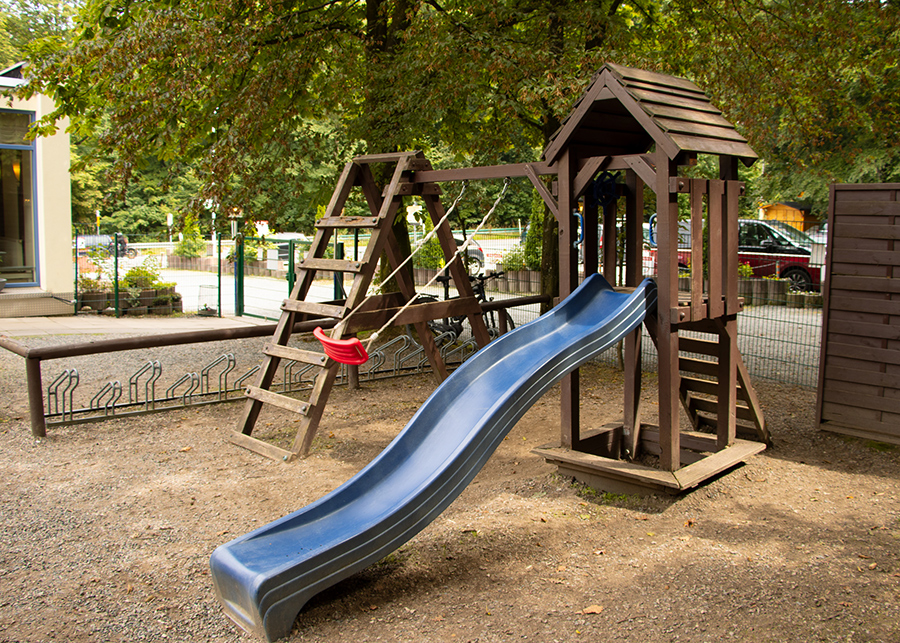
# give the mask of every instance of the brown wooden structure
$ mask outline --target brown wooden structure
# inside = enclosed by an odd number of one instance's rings
[[[387,296],[368,302],[366,315],[353,315],[351,324],[340,321],[363,296],[380,252],[386,250],[393,266],[402,261],[397,242],[388,232],[404,195],[422,195],[434,222],[442,215],[436,184],[445,181],[527,177],[559,222],[560,296],[567,297],[578,285],[575,218],[571,215],[584,200],[584,272],[596,272],[601,265],[597,229],[602,214],[595,202],[582,199],[601,172],[622,171],[626,179],[618,187],[624,202],[626,239],[623,265],[619,271],[614,243],[603,247],[603,275],[615,286],[617,274],[624,274],[620,287],[635,287],[642,278],[643,186],[656,192],[659,246],[659,313],[645,323],[659,351],[659,426],[641,424],[641,331],[633,332],[624,343],[626,378],[623,421],[611,427],[582,431],[580,413],[580,374],[576,370],[562,381],[560,443],[536,450],[566,474],[609,490],[638,487],[676,492],[695,485],[765,448],[764,443],[741,440],[736,434],[743,423],[763,442],[769,441],[763,418],[736,343],[736,316],[741,304],[737,294],[738,199],[743,186],[737,180],[737,162],[752,163],[757,155],[694,83],[680,78],[608,64],[600,70],[544,153],[542,162],[434,171],[419,152],[358,158],[345,169],[290,299],[265,359],[258,383],[249,389],[246,413],[234,441],[274,457],[289,459],[308,450],[338,365],[319,361],[322,370],[308,404],[268,392],[279,359],[322,360],[321,354],[304,354],[286,346],[292,324],[302,316],[323,315],[336,319],[341,338],[380,325],[402,301],[413,296],[412,284],[402,279],[400,297]],[[305,418],[291,452],[274,448],[250,437],[259,409],[267,401],[295,410]],[[353,225],[373,227],[373,236],[364,258],[355,266],[321,258],[332,230]],[[302,302],[315,269],[342,270],[358,274],[346,302],[327,306]],[[678,197],[691,199],[693,286],[688,294],[678,293]],[[699,152],[719,156],[719,179],[705,180],[679,177],[679,168],[694,163]],[[480,309],[471,294],[463,267],[458,264],[450,270],[461,296],[452,314],[469,314],[475,328]],[[352,187],[361,186],[374,216],[352,221],[338,215]],[[369,165],[376,162],[395,163],[394,176],[382,194],[376,189]],[[415,306],[398,323],[420,322],[448,315],[447,302],[440,309]],[[616,200],[603,209],[604,238],[616,238]],[[427,346],[438,379],[447,374],[436,349]],[[642,466],[635,461],[645,453],[658,455],[659,467]],[[454,246],[448,229],[438,233],[448,259]],[[690,431],[681,431],[678,418],[682,406],[690,419]],[[709,222],[709,247],[702,245],[704,220]],[[706,339],[683,337],[685,330],[704,332]],[[709,287],[704,291],[702,266],[709,266]],[[543,180],[548,176],[556,178],[550,188]]]
[[[639,488],[676,492],[689,488],[764,449],[769,439],[762,413],[737,347],[737,314],[741,305],[737,292],[739,197],[744,186],[737,180],[737,162],[752,164],[757,155],[694,83],[680,78],[609,64],[600,70],[544,153],[544,161],[557,168],[558,197],[543,196],[560,220],[561,298],[573,292],[578,280],[572,214],[593,176],[601,170],[624,170],[625,231],[624,287],[635,287],[642,278],[643,185],[655,191],[657,204],[659,312],[645,323],[659,353],[659,426],[650,428],[641,423],[641,331],[634,331],[625,341],[624,417],[622,423],[583,432],[579,409],[580,375],[575,371],[562,382],[561,443],[536,450],[563,472],[601,489],[631,491]],[[678,194],[686,194],[690,200],[692,237],[690,294],[678,292]],[[678,168],[695,163],[698,152],[719,156],[719,178],[714,180],[680,178]],[[613,244],[603,246],[603,275],[614,285],[619,271]],[[595,235],[585,235],[585,272],[596,270],[597,245]],[[605,239],[616,238],[615,208],[606,208],[602,222]],[[737,439],[738,420],[750,423],[762,443]],[[584,227],[587,232],[597,228],[599,210],[586,201]],[[658,455],[658,467],[643,466],[636,461],[644,453]],[[683,407],[691,422],[690,432],[680,429],[679,410]],[[706,339],[684,337],[687,330],[703,332]],[[703,245],[704,219],[709,227],[708,248]],[[708,286],[704,292],[704,267],[708,268]]]
[[[826,271],[817,408],[817,424],[824,430],[900,445],[900,184],[832,185],[830,191]]]

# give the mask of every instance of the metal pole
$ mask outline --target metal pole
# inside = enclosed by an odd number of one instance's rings
[[[288,241],[288,250],[289,254],[288,263],[288,272],[287,276],[288,284],[288,290],[289,296],[292,293],[296,277],[295,272],[295,260],[296,242],[293,238]]]
[[[118,257],[119,255],[119,245],[120,233],[116,232],[114,235],[114,246],[113,250],[114,256],[114,287],[115,309],[115,317],[120,318],[119,293]]]
[[[222,242],[221,235],[217,235],[217,307],[218,317],[222,318]]]
[[[333,274],[334,286],[334,300],[340,300],[346,297],[343,287],[343,272],[339,271],[335,271]],[[341,242],[337,242],[335,246],[334,256],[336,260],[344,260],[344,244]]]
[[[29,403],[30,418],[33,436],[41,438],[46,436],[46,426],[44,416],[44,404],[42,387],[41,362],[40,358],[26,358],[26,375]]]
[[[243,291],[244,267],[244,242],[243,235],[239,233],[235,238],[235,316],[242,316],[244,311],[244,295]]]

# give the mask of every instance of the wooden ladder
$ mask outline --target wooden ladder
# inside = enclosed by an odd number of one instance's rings
[[[283,301],[282,313],[271,341],[265,345],[262,363],[255,384],[245,388],[247,400],[240,425],[230,438],[234,443],[272,459],[288,461],[308,454],[341,365],[321,353],[288,346],[295,322],[320,318],[325,326],[333,326],[332,337],[338,339],[356,336],[358,331],[375,329],[386,323],[402,304],[417,296],[409,271],[402,270],[395,276],[400,293],[367,297],[381,254],[385,253],[392,268],[399,266],[406,257],[392,228],[404,196],[419,195],[436,226],[444,214],[435,184],[417,184],[412,181],[413,172],[432,168],[420,151],[357,157],[345,166],[324,216],[316,224],[316,232],[307,255],[299,264],[296,281],[289,298]],[[437,380],[442,381],[449,374],[426,321],[452,315],[467,315],[479,346],[486,345],[488,337],[480,306],[474,296],[464,263],[454,256],[456,246],[449,223],[438,226],[437,235],[459,294],[458,299],[411,306],[395,321],[395,325],[413,323]],[[300,415],[299,427],[290,451],[251,436],[264,403],[270,404]],[[308,401],[302,401],[270,390],[282,358],[313,366],[315,377]],[[345,300],[323,303],[306,301],[316,274],[319,270],[352,273],[354,278]],[[329,242],[338,229],[369,229],[371,235],[363,257],[358,260],[340,260],[324,258]],[[342,216],[343,208],[354,186],[361,188],[373,217]],[[378,191],[371,165],[375,163],[395,163],[393,175],[383,192]]]
[[[724,332],[718,341],[679,336],[679,369],[682,373],[680,378],[679,397],[695,431],[712,431],[717,434],[719,447],[729,446],[735,437],[749,437],[771,446],[772,443],[758,399],[750,381],[748,372],[739,351],[733,353],[736,362],[735,405],[735,415],[734,430],[719,426],[718,418],[726,412],[719,403],[728,404],[728,400],[721,399],[723,395],[730,395],[727,391],[723,393],[719,379],[721,375],[719,358],[723,350]],[[701,356],[685,356],[684,353]]]

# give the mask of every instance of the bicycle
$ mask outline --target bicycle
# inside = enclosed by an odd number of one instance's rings
[[[428,325],[440,345],[453,344],[459,341],[465,336],[472,337],[472,331],[468,324],[468,316],[462,315],[454,317],[429,321]],[[507,332],[515,327],[515,323],[508,310],[504,309],[497,312],[497,316],[493,310],[484,312],[483,317],[490,339],[493,340],[501,334],[498,322],[502,314],[505,318]],[[469,276],[473,292],[479,304],[494,301],[486,296],[486,282],[500,277],[505,273],[493,271],[485,275],[478,274]],[[446,275],[440,275],[436,280],[444,285],[444,300],[459,298],[449,296],[449,285],[452,277]],[[417,303],[427,303],[440,301],[436,296],[428,294],[421,294],[417,296]]]

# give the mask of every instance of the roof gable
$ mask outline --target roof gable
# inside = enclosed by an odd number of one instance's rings
[[[564,148],[574,148],[580,156],[644,154],[655,144],[672,160],[682,151],[737,156],[749,165],[758,157],[747,142],[710,102],[705,93],[690,80],[608,63],[595,74],[591,83],[544,151],[543,157],[548,162],[554,162]]]

